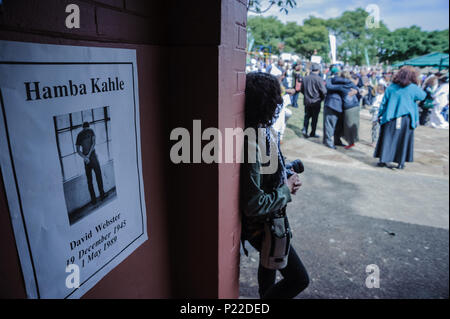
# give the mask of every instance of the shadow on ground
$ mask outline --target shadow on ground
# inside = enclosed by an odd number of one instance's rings
[[[337,176],[348,173],[352,170],[338,170],[333,173],[336,168],[323,165],[308,165],[302,177],[303,185],[301,190],[288,207],[288,214],[294,235],[293,244],[309,273],[311,281],[310,286],[297,298],[448,298],[448,229],[443,229],[360,215],[353,202],[362,196],[367,196],[356,180],[354,184]],[[250,253],[249,258],[242,254],[241,259],[240,296],[258,298],[256,277],[259,257],[255,249],[249,249]],[[366,288],[366,266],[376,264],[380,271],[380,288]]]

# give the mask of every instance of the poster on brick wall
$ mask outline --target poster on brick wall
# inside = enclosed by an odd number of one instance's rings
[[[28,298],[79,298],[142,244],[147,239],[146,216],[142,175],[140,140],[138,87],[135,50],[53,45],[0,41],[0,166]]]

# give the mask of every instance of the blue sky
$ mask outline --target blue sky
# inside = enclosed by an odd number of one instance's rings
[[[327,19],[340,16],[344,11],[353,10],[360,7],[365,9],[368,5],[373,4],[377,5],[380,11],[380,19],[392,30],[402,27],[408,27],[412,25],[418,25],[425,31],[449,29],[449,4],[448,0],[297,0],[297,7],[293,9],[289,10],[289,14],[281,13],[275,6],[262,15],[265,16],[276,15],[282,22],[294,21],[301,25],[303,20],[311,15]],[[266,0],[262,0],[264,9]],[[249,15],[254,15],[250,12]]]

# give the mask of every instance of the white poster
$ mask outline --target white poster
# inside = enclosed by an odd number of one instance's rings
[[[314,63],[321,64],[322,60],[322,57],[317,55],[312,55],[311,58],[311,62]]]
[[[135,50],[52,45],[0,41],[0,164],[27,293],[30,298],[79,298],[147,239],[146,216],[142,175],[140,141],[138,88]]]

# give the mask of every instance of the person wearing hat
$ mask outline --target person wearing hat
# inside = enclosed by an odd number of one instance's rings
[[[302,132],[305,138],[312,137],[319,137],[316,133],[317,122],[319,113],[320,113],[321,103],[325,98],[327,91],[323,79],[319,76],[320,68],[319,64],[313,63],[311,67],[311,72],[308,76],[304,77],[300,92],[304,95],[304,103],[305,109],[304,124]],[[308,127],[311,119],[311,132],[308,136]]]

